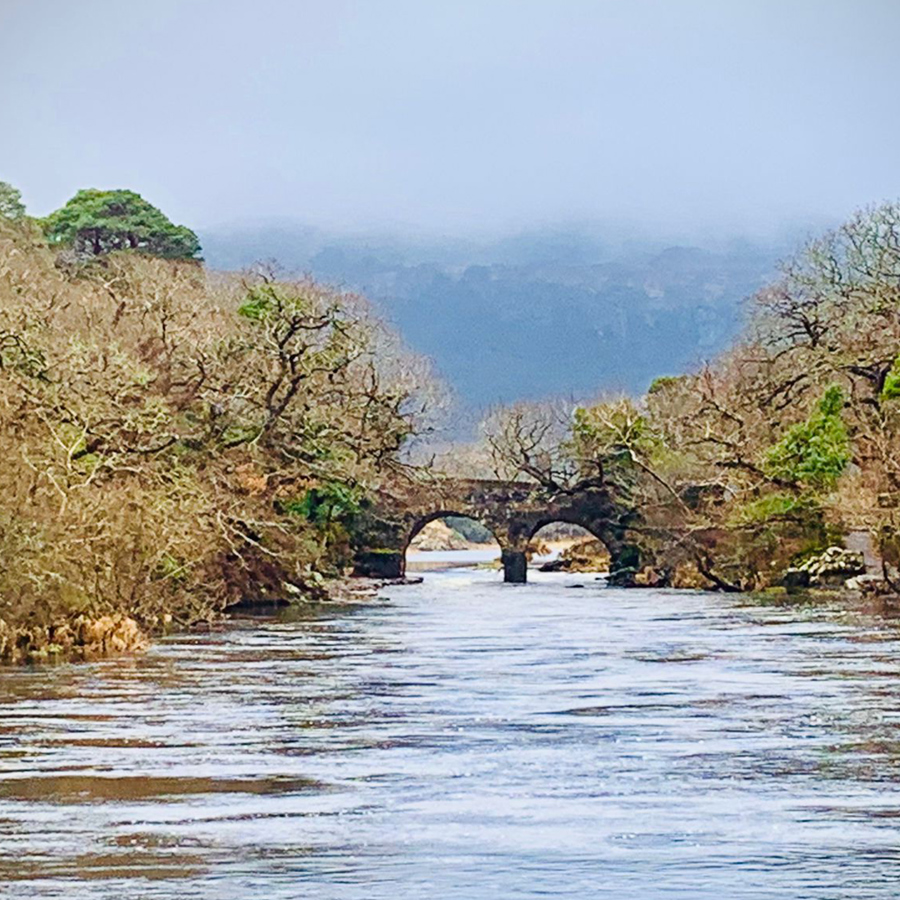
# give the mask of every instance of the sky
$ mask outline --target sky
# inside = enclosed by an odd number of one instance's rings
[[[900,3],[895,0],[254,0],[155,0],[151,3],[91,0],[0,0],[0,178],[19,187],[32,214],[45,215],[82,187],[134,188],[178,222],[199,228],[252,219],[289,218],[328,228],[403,227],[459,234],[561,221],[619,219],[667,228],[761,230],[792,219],[841,218],[862,205],[900,197],[900,125],[896,95]]]

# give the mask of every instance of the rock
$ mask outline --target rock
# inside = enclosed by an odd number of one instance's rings
[[[110,655],[137,651],[145,648],[148,642],[146,637],[134,619],[120,614],[113,616],[107,615],[92,619],[82,615],[74,619],[58,621],[46,626],[38,625],[13,627],[0,620],[0,662],[15,663],[46,660],[52,658],[92,659]]]
[[[594,538],[590,538],[571,545],[563,550],[557,558],[541,565],[538,570],[545,572],[556,572],[560,571],[582,573],[587,572],[608,571],[610,562],[609,553],[602,542]]]
[[[388,549],[377,549],[362,552],[357,555],[354,574],[360,576],[381,579],[401,578],[404,570],[404,552]]]
[[[699,571],[697,567],[694,563],[685,563],[677,565],[671,577],[671,584],[672,588],[702,590],[709,590],[712,585]]]
[[[785,571],[782,578],[781,583],[788,593],[793,593],[809,587],[810,583],[810,575],[809,571],[796,567],[792,567]]]
[[[76,640],[76,636],[73,631],[71,626],[67,621],[49,629],[49,636],[54,646],[61,648],[57,652],[61,654],[70,651],[74,647]]]
[[[790,593],[807,588],[840,587],[858,576],[865,576],[866,567],[863,553],[835,546],[831,546],[822,552],[809,558],[799,565],[785,570],[780,583]],[[852,587],[851,589],[863,589],[860,587]]]
[[[865,574],[866,569],[863,553],[833,546],[821,553],[808,559],[794,570],[788,570],[785,576],[794,571],[807,573],[809,587],[842,586],[848,577]],[[791,578],[798,579],[802,577],[792,575]]]
[[[145,648],[147,641],[134,619],[122,615],[112,616],[106,615],[94,620],[82,621],[80,651],[87,659],[123,653]]]
[[[893,591],[887,581],[879,575],[871,574],[861,574],[846,580],[844,584],[846,589],[858,592],[864,594],[891,594]]]
[[[635,585],[645,587],[666,587],[670,585],[671,581],[671,572],[667,569],[658,569],[649,565],[644,567],[634,575],[634,581]]]
[[[634,567],[624,566],[610,572],[606,579],[608,587],[624,587],[628,588],[636,586],[635,578],[637,571]]]
[[[425,525],[410,544],[410,549],[421,551],[449,551],[469,549],[470,543],[439,519]]]
[[[686,505],[691,509],[697,510],[705,506],[720,505],[724,502],[727,492],[725,486],[717,483],[693,483],[680,486],[679,495]]]

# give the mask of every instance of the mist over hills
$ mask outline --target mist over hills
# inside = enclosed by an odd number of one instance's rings
[[[289,222],[209,229],[201,233],[205,257],[212,268],[238,270],[261,260],[275,260],[288,271],[309,272],[317,279],[368,295],[414,348],[431,356],[468,410],[500,402],[551,395],[590,397],[605,391],[643,392],[656,376],[681,372],[724,349],[740,328],[743,300],[775,275],[778,261],[792,254],[799,234],[783,234],[769,240],[740,238],[679,242],[597,228],[543,229],[494,239],[417,238],[385,235],[337,235]]]

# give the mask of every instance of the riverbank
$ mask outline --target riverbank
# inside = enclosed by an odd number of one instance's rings
[[[353,606],[372,602],[385,587],[420,584],[422,578],[382,579],[343,577],[323,582],[322,590],[313,597],[284,599],[278,602],[246,602],[235,604],[221,613],[193,626],[179,627],[169,615],[150,623],[141,624],[136,619],[122,614],[88,615],[84,613],[58,618],[46,625],[31,624],[11,625],[0,619],[0,665],[40,664],[90,661],[142,652],[149,648],[155,639],[177,633],[189,633],[216,627],[227,628],[229,623],[238,618],[274,615],[290,607],[303,608]]]
[[[144,650],[150,644],[150,635],[142,629],[133,618],[122,615],[106,615],[92,618],[82,614],[69,619],[62,619],[47,625],[28,625],[12,626],[0,619],[0,663],[12,664],[66,661],[85,661]]]
[[[499,568],[500,549],[497,545],[470,544],[466,549],[446,550],[410,549],[407,555],[408,578],[378,579],[355,576],[317,579],[307,595],[294,591],[277,595],[265,591],[261,597],[244,599],[194,625],[180,625],[170,616],[156,617],[145,624],[123,614],[86,615],[82,613],[61,617],[46,625],[27,624],[12,626],[0,619],[0,664],[33,664],[92,660],[145,651],[155,638],[175,633],[228,627],[230,620],[281,615],[286,609],[309,610],[324,607],[355,606],[373,602],[385,587],[421,584],[422,576],[413,573],[437,573],[445,570]],[[875,608],[888,609],[894,596],[883,579],[867,573],[863,553],[832,547],[791,572],[784,585],[766,590],[769,597],[792,597],[796,603],[835,601],[841,598],[867,598]],[[596,539],[566,538],[543,543],[530,562],[535,572],[577,574],[606,574],[609,557]],[[681,567],[672,572],[647,566],[636,575],[636,589],[669,588],[707,592],[718,588],[693,569]]]

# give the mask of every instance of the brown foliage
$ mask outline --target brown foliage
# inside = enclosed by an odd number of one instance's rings
[[[327,479],[369,489],[391,472],[406,441],[425,428],[435,395],[427,364],[410,354],[374,316],[363,298],[341,294],[307,280],[285,283],[264,272],[240,278],[210,274],[197,264],[116,255],[75,267],[62,264],[29,227],[0,223],[0,542],[0,619],[45,621],[74,611],[126,613],[151,626],[170,612],[183,624],[212,616],[261,567],[301,586],[311,561],[327,561],[327,548],[311,523],[280,512],[279,502],[303,495],[309,487]]]
[[[784,267],[780,279],[751,298],[749,324],[733,348],[693,373],[658,380],[641,401],[607,400],[573,410],[562,404],[518,404],[493,412],[485,424],[482,457],[492,461],[496,474],[535,482],[551,490],[564,490],[586,478],[601,483],[620,504],[635,511],[627,526],[642,544],[645,559],[696,573],[707,583],[724,590],[756,588],[777,581],[785,567],[805,554],[829,546],[851,529],[874,533],[889,556],[900,542],[900,204],[888,204],[861,212],[842,227],[808,244]],[[824,425],[822,404],[827,395],[838,405]]]

